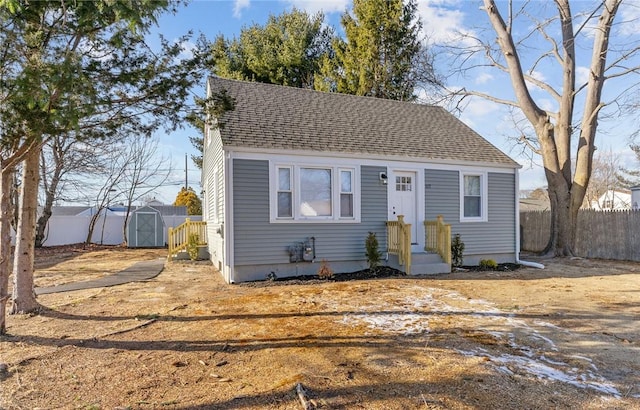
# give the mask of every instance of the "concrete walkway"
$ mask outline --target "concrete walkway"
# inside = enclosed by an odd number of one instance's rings
[[[145,281],[153,278],[160,274],[164,267],[165,258],[160,258],[155,260],[138,262],[127,268],[114,274],[102,277],[97,279],[79,282],[74,282],[56,286],[35,288],[35,293],[38,295],[79,290],[113,286],[133,282]]]

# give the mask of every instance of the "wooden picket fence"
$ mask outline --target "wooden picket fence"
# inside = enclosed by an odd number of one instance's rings
[[[610,211],[580,210],[578,215],[575,252],[577,256],[593,258],[640,261],[640,210]],[[535,252],[543,250],[548,241],[550,233],[550,211],[528,211],[520,213],[521,237],[521,250]]]

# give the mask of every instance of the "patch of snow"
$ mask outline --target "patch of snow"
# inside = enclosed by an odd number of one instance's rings
[[[535,376],[542,379],[567,383],[575,387],[586,389],[591,389],[619,398],[621,397],[620,392],[609,382],[597,376],[590,372],[586,374],[577,374],[575,367],[566,372],[545,364],[540,361],[533,358],[526,357],[508,354],[503,354],[498,356],[487,354],[485,349],[468,351],[456,350],[461,354],[467,357],[476,357],[487,358],[495,367],[499,371],[506,374],[513,375],[516,373],[511,369],[517,369],[521,371]],[[540,358],[553,364],[566,365],[565,363],[547,360],[542,357]]]
[[[394,334],[413,335],[426,333],[430,331],[429,321],[444,316],[455,314],[455,320],[461,324],[467,323],[470,329],[478,330],[503,341],[515,354],[492,353],[480,346],[472,350],[459,351],[462,355],[488,358],[493,366],[499,371],[506,374],[525,373],[530,374],[540,379],[563,382],[579,388],[590,389],[618,398],[623,396],[612,383],[594,373],[598,370],[591,359],[583,356],[568,356],[588,362],[590,370],[586,372],[557,359],[552,359],[546,356],[549,351],[558,352],[558,348],[552,339],[543,335],[531,326],[571,332],[542,320],[533,320],[529,322],[519,318],[512,312],[503,311],[488,301],[464,297],[458,293],[441,289],[416,287],[406,289],[408,296],[384,304],[353,301],[353,311],[344,314],[339,323],[352,326],[363,325],[375,331]],[[342,309],[349,307],[342,305]],[[505,328],[512,331],[505,332]]]
[[[369,329],[383,330],[391,333],[407,335],[412,335],[424,333],[429,331],[428,323],[425,319],[423,315],[408,313],[369,313],[363,316],[345,315],[340,323],[351,325],[365,324]]]

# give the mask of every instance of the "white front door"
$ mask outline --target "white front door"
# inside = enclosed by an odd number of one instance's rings
[[[416,186],[416,172],[404,171],[393,171],[390,183],[390,199],[389,220],[397,220],[397,215],[404,215],[404,219],[405,223],[411,224],[412,236],[412,243],[417,244],[417,228],[416,211],[417,207]]]

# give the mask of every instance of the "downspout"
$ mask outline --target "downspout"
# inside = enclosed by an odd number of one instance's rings
[[[520,222],[519,199],[519,173],[518,169],[514,169],[515,181],[515,197],[515,239],[516,259],[516,263],[524,266],[529,267],[540,269],[544,269],[544,265],[536,262],[529,261],[525,261],[520,259]]]

